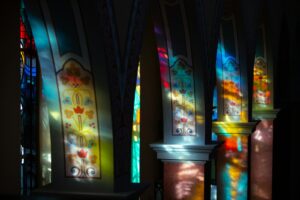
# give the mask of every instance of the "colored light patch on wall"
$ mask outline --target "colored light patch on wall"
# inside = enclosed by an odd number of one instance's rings
[[[158,47],[157,49],[160,65],[160,71],[161,81],[163,88],[167,93],[170,88],[170,82],[168,78],[167,79],[169,71],[168,64],[168,56],[167,52],[165,48]]]
[[[179,59],[170,68],[172,91],[171,89],[172,96],[173,122],[173,135],[186,135],[190,136],[195,135],[195,100],[194,91],[193,72],[192,68],[183,60]]]
[[[241,110],[242,96],[240,88],[240,74],[238,65],[234,57],[229,56],[225,58],[224,59],[223,54],[221,54],[223,63],[222,61],[221,67],[219,66],[216,68],[221,68],[222,73],[221,77],[219,77],[221,80],[222,94],[223,98],[224,110],[224,115],[230,116],[234,116],[236,118],[231,118],[232,120],[236,119],[239,120],[241,115]]]
[[[254,66],[254,70],[253,79],[254,77],[253,86],[253,94],[254,104],[257,104],[266,105],[270,104],[271,97],[271,93],[269,89],[269,82],[267,72],[267,64],[264,58],[260,57],[256,57],[255,60]]]
[[[236,33],[235,26],[235,22],[232,18],[231,20],[223,20],[221,27],[221,32],[220,39],[218,43],[216,63],[217,78],[220,90],[219,93],[220,94],[223,106],[223,115],[225,116],[225,120],[230,121],[240,121],[242,117],[242,102],[241,81],[241,75],[240,68],[238,60],[238,51]]]
[[[251,178],[250,180],[251,182],[250,192],[252,200],[258,200],[262,199],[267,200],[272,200],[272,181],[273,149],[273,120],[262,120],[257,126],[255,132],[251,136],[251,168],[260,170],[251,170],[250,174]]]
[[[39,149],[41,177],[41,183],[43,186],[47,184],[51,183],[51,172],[52,174],[51,163],[52,160],[51,155],[51,138],[49,120],[49,112],[45,98],[44,94],[40,95],[39,108]]]
[[[215,87],[213,93],[213,104],[212,117],[212,121],[217,121],[218,119],[218,101],[217,97],[218,99],[217,92],[217,87]],[[213,141],[217,141],[218,137],[217,139],[217,134],[213,132],[212,131],[211,140]]]
[[[217,121],[218,119],[218,100],[217,87],[215,87],[213,93],[213,106],[212,115],[212,119],[213,121]]]
[[[140,100],[140,64],[139,62],[137,77],[135,93],[134,104],[133,120],[132,135],[132,150],[131,169],[131,181],[134,183],[139,183],[140,181],[140,107],[141,109]]]
[[[224,145],[218,150],[218,163],[219,183],[220,187],[218,187],[218,197],[222,200],[246,200],[247,198],[248,176],[247,172],[248,146],[248,142],[247,136],[231,135],[226,136],[219,136],[219,140],[224,141]]]
[[[204,199],[204,179],[205,181],[204,172],[204,165],[199,163],[188,162],[182,163],[178,163],[164,162],[164,199],[180,200],[191,199],[195,199],[200,200]]]
[[[80,64],[74,60],[69,60],[64,65],[62,70],[57,73],[57,78],[59,89],[64,138],[65,162],[65,173],[67,177],[80,178],[100,178],[100,145],[99,147],[100,138],[98,128],[97,111],[96,107],[95,94],[92,75],[89,72],[84,70]]]
[[[265,34],[265,30],[263,26],[259,29],[259,32],[257,40],[255,57],[253,73],[253,101],[254,109],[261,108],[267,108],[267,106],[271,104],[270,80],[268,76],[268,70],[266,42]]]

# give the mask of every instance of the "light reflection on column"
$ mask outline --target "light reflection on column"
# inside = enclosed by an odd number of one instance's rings
[[[273,139],[273,120],[262,120],[258,125],[256,130],[253,134],[251,140],[252,138],[251,163],[251,200],[272,200],[272,161]],[[259,171],[258,169],[259,166]]]
[[[220,190],[218,190],[218,195],[220,199],[229,200],[247,200],[247,189],[248,183],[247,185],[248,180],[247,169],[248,161],[247,163],[248,155],[248,143],[247,145],[248,140],[248,136],[234,135],[229,136],[219,136],[219,141],[224,141],[224,145],[218,150],[218,166],[219,179],[218,181],[220,186]]]
[[[164,199],[180,200],[189,199],[194,199],[201,200],[204,196],[204,164],[200,163],[186,162],[188,163],[174,163],[164,162],[164,180],[170,180],[164,183]]]
[[[218,104],[218,122],[223,122],[225,127],[228,129],[218,133],[218,142],[225,142],[218,151],[217,155],[218,199],[225,200],[247,200],[248,174],[248,134],[243,133],[243,126],[249,122],[248,115],[247,101],[245,98],[247,95],[243,83],[243,66],[240,61],[240,55],[239,44],[237,35],[236,20],[234,15],[223,17],[220,29],[220,36],[218,44],[216,61],[216,65]],[[234,123],[241,123],[235,126],[236,130],[230,130]]]

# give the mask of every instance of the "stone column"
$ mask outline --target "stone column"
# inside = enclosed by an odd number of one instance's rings
[[[218,141],[223,143],[216,153],[216,165],[217,172],[216,176],[217,182],[217,194],[218,200],[246,200],[248,197],[248,166],[249,154],[248,150],[249,136],[255,127],[256,122],[251,122],[251,117],[249,113],[251,108],[251,85],[249,69],[251,65],[252,55],[249,54],[250,50],[252,51],[249,40],[251,33],[245,35],[243,24],[243,16],[239,6],[241,1],[234,1],[233,6],[224,6],[224,14],[220,26],[220,33],[217,51],[216,66],[217,88],[217,97],[218,103],[217,107],[218,117],[217,122],[213,122],[213,132],[218,135]],[[225,5],[228,5],[232,2],[224,1]]]
[[[164,199],[168,200],[185,199],[204,199],[206,195],[205,191],[210,185],[203,182],[209,181],[211,177],[205,178],[205,163],[209,160],[209,156],[215,145],[207,145],[206,140],[207,125],[208,121],[205,117],[209,109],[207,105],[205,87],[204,61],[200,59],[203,47],[200,45],[199,36],[196,31],[197,26],[194,15],[195,9],[191,2],[182,0],[162,0],[155,3],[154,24],[154,31],[156,36],[157,50],[159,61],[162,94],[163,116],[163,142],[149,145],[157,152],[157,157],[164,162]]]
[[[275,110],[267,110],[257,111],[253,112],[253,118],[260,121],[257,126],[255,132],[251,136],[251,157],[250,186],[250,196],[251,200],[272,200],[272,175],[273,153],[273,122],[276,117],[278,110],[274,109]]]
[[[255,127],[256,123],[254,122],[214,122],[213,125],[213,130],[218,136],[219,141],[224,142],[221,146],[217,151],[217,191],[218,200],[247,200],[248,186],[248,144],[249,136],[253,131]]]
[[[276,32],[276,27],[266,25],[269,20],[265,15],[260,21],[260,25],[257,32],[256,49],[253,70],[253,86],[252,119],[260,121],[256,130],[251,137],[251,160],[250,183],[250,198],[253,200],[272,200],[272,172],[273,150],[273,122],[276,117],[279,110],[274,108],[274,66],[276,66],[276,48],[273,48],[274,43],[276,46],[277,41],[273,39],[273,33]]]

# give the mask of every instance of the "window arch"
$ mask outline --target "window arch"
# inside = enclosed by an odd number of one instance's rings
[[[140,98],[141,91],[140,76],[140,62],[139,62],[137,75],[135,92],[134,103],[133,119],[132,136],[132,145],[131,150],[132,154],[131,161],[131,182],[135,183],[139,183],[140,181],[140,111],[141,107]]]

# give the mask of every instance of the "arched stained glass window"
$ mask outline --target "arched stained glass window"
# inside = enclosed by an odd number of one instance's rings
[[[37,153],[37,139],[36,135],[37,129],[37,125],[36,121],[38,117],[37,113],[38,111],[38,68],[39,64],[37,58],[37,54],[35,45],[31,30],[27,20],[27,17],[24,10],[24,8],[21,4],[20,31],[20,81],[21,97],[20,101],[21,127],[21,172],[21,192],[24,194],[28,193],[32,188],[36,187],[37,181],[37,167],[35,162]]]
[[[140,110],[141,106],[140,101],[140,93],[141,89],[140,80],[140,64],[139,62],[137,77],[136,81],[136,85],[134,101],[133,123],[132,132],[132,147],[131,174],[131,181],[134,183],[139,183],[140,181]]]
[[[217,88],[215,85],[213,93],[213,106],[212,117],[212,121],[217,121],[218,119],[218,101]],[[216,141],[218,140],[217,135],[216,133],[212,132],[212,141]]]

